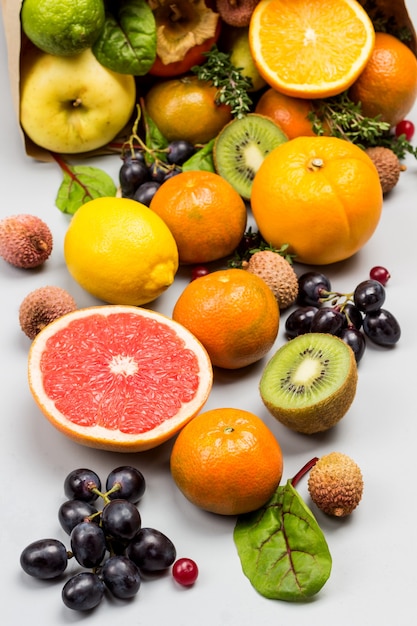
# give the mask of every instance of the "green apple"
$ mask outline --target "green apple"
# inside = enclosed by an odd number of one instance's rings
[[[228,34],[228,44],[231,62],[235,67],[240,68],[243,75],[251,78],[252,80],[253,87],[250,91],[257,91],[266,85],[266,83],[259,73],[257,69],[250,49],[248,35],[248,27],[230,27]]]
[[[38,50],[32,50],[22,58],[20,90],[20,119],[21,125],[27,136],[38,146],[52,152],[73,154],[82,153],[100,148],[113,140],[129,121],[135,106],[136,98],[135,78],[131,75],[115,73],[101,65],[96,59],[91,50],[87,49],[78,55],[66,57],[51,55]]]

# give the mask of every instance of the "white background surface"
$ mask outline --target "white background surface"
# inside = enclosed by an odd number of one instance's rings
[[[0,163],[2,197],[0,216],[31,212],[46,220],[54,235],[54,250],[45,266],[34,271],[17,270],[0,259],[1,313],[0,335],[1,393],[0,478],[1,482],[0,565],[1,622],[6,626],[19,626],[30,623],[52,626],[81,623],[110,626],[117,620],[128,625],[223,626],[251,626],[256,623],[297,626],[314,625],[407,626],[416,622],[417,500],[415,495],[417,423],[415,403],[416,378],[417,270],[417,160],[406,158],[407,169],[394,191],[385,199],[381,221],[371,241],[352,259],[325,269],[336,289],[348,291],[367,276],[371,266],[382,263],[393,275],[387,287],[386,307],[399,319],[403,336],[394,350],[369,346],[360,365],[356,399],[345,418],[332,430],[319,436],[304,436],[288,431],[268,415],[260,400],[257,387],[266,360],[238,372],[216,371],[213,391],[205,408],[233,406],[251,410],[264,419],[282,445],[285,463],[283,480],[291,478],[308,459],[338,450],[354,458],[363,471],[365,487],[362,503],[348,519],[334,521],[313,509],[327,539],[333,558],[332,575],[322,591],[309,602],[296,604],[267,600],[257,594],[243,574],[232,537],[235,519],[211,515],[196,509],[178,492],[169,474],[170,443],[149,452],[133,455],[111,454],[76,445],[54,430],[37,409],[28,389],[26,373],[27,356],[30,342],[19,328],[18,311],[22,299],[35,288],[49,284],[69,289],[80,307],[98,303],[74,283],[67,272],[61,247],[69,219],[54,206],[55,196],[62,178],[58,165],[35,162],[26,156],[21,142],[9,92],[4,34],[1,24],[0,42],[1,120]],[[20,570],[19,556],[26,544],[48,535],[69,542],[58,523],[57,510],[64,498],[63,481],[68,472],[80,466],[96,470],[104,482],[109,471],[121,464],[135,464],[145,475],[148,489],[139,507],[144,526],[152,526],[166,533],[176,544],[178,555],[196,559],[201,573],[193,589],[179,588],[168,575],[154,581],[143,581],[138,597],[129,603],[103,601],[97,610],[87,615],[67,610],[60,599],[62,581],[45,583],[30,578]],[[169,315],[188,277],[182,270],[173,285],[152,307]],[[94,161],[117,180],[120,161],[116,156]],[[413,22],[417,23],[416,1],[407,2]],[[310,506],[305,479],[297,487]],[[276,347],[285,342],[282,322]],[[409,116],[417,126],[417,106]],[[306,268],[295,266],[299,274]],[[69,571],[76,566],[71,560]]]

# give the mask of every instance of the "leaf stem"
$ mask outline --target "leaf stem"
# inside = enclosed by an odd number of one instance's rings
[[[85,197],[89,197],[90,199],[94,199],[88,188],[80,179],[73,170],[57,153],[51,152],[50,154],[59,166],[61,170],[65,172],[73,182],[77,183],[78,186],[84,191]]]
[[[303,466],[296,474],[293,478],[292,477],[291,483],[293,487],[297,487],[296,486],[301,478],[316,464],[319,459],[318,457],[314,457]]]

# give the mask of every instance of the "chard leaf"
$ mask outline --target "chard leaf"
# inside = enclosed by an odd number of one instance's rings
[[[234,539],[241,562],[243,571],[255,589],[262,595],[268,598],[289,601],[299,601],[311,597],[321,589],[330,576],[332,561],[326,540],[313,514],[293,487],[292,482],[288,481],[285,486],[280,486],[266,505],[255,512],[239,516],[234,531]]]
[[[199,150],[185,162],[182,166],[183,171],[197,170],[201,170],[206,171],[215,172],[214,162],[213,157],[213,147],[216,139],[212,139]]]
[[[105,24],[99,36],[92,46],[92,51],[99,62],[104,66],[118,73],[140,76],[145,75],[154,63],[156,56],[156,25],[154,16],[151,9],[146,0],[122,0],[116,3],[107,3]],[[109,7],[114,4],[114,9]]]
[[[65,165],[65,169],[63,169],[63,180],[58,191],[55,203],[58,209],[65,213],[73,215],[81,205],[95,198],[104,196],[111,197],[116,195],[116,187],[111,177],[105,172],[98,168],[86,166],[71,166]]]

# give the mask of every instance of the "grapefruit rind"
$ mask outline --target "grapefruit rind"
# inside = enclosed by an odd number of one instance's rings
[[[211,391],[213,380],[213,372],[211,362],[207,352],[203,346],[185,327],[160,313],[138,307],[127,305],[103,305],[80,309],[64,315],[46,326],[35,338],[30,349],[28,359],[28,380],[30,390],[35,401],[43,414],[56,429],[77,443],[90,447],[111,451],[124,452],[138,452],[151,449],[167,441],[172,437],[199,412],[206,402]],[[99,424],[85,425],[74,423],[58,408],[56,403],[46,392],[42,370],[42,358],[51,342],[58,332],[66,329],[71,322],[95,315],[108,316],[113,314],[133,314],[146,319],[151,319],[173,330],[182,343],[185,350],[190,350],[196,357],[198,364],[198,386],[193,397],[188,402],[183,402],[175,414],[148,430],[133,433],[123,432],[118,428],[110,429]],[[122,421],[122,416],[116,416],[116,422]],[[53,356],[59,359],[61,354],[57,353]],[[80,375],[82,380],[83,371],[81,367]]]

